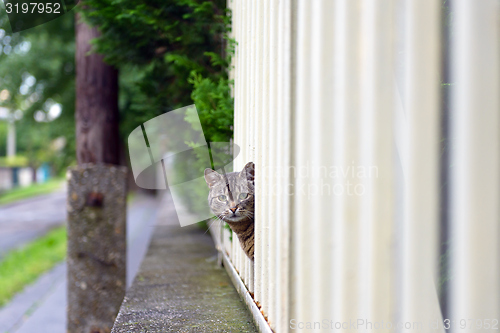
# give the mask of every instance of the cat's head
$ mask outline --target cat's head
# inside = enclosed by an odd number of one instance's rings
[[[254,218],[254,185],[255,167],[253,162],[248,162],[241,172],[236,172],[220,174],[211,169],[205,169],[205,179],[210,190],[208,198],[209,205],[213,213],[221,219],[227,222],[243,222]]]

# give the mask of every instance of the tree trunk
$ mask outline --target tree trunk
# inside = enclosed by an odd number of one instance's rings
[[[90,27],[79,20],[79,15],[77,15],[76,34],[76,142],[77,159],[78,164],[89,163],[102,163],[118,165],[120,161],[119,156],[119,133],[118,122],[119,118],[118,105],[118,70],[104,63],[102,54],[89,53],[91,49],[90,41],[99,36],[98,29]]]

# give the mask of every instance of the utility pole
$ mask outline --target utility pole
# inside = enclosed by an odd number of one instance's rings
[[[0,120],[3,120],[7,122],[7,143],[6,156],[11,157],[16,155],[16,140],[15,119],[16,121],[15,115],[8,108],[4,107],[0,107]],[[8,98],[9,94],[7,90],[3,90],[0,94],[0,101],[4,100]]]
[[[7,122],[8,126],[7,141],[7,157],[14,157],[16,154],[16,136],[15,121],[12,116],[11,116],[9,120]]]
[[[68,322],[67,331],[71,333],[110,332],[125,294],[126,282],[126,217],[127,169],[119,165],[118,70],[104,63],[103,56],[91,52],[91,40],[99,36],[98,30],[82,22],[77,14],[76,33],[76,141],[78,166],[68,170]]]

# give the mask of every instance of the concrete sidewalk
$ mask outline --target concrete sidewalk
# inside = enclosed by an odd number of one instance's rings
[[[197,225],[180,227],[171,197],[167,195],[161,205],[158,225],[155,229],[147,254],[132,286],[127,293],[111,333],[152,332],[257,332],[253,319],[246,306],[235,289],[224,268],[217,266],[217,252],[210,235]]]
[[[41,277],[33,284],[27,287],[7,305],[0,309],[0,332],[19,333],[49,332],[54,333],[66,333],[66,306],[67,302],[66,283],[66,265],[62,263]],[[148,247],[149,241],[156,222],[159,202],[157,198],[138,194],[129,206],[127,214],[127,286],[130,286]]]

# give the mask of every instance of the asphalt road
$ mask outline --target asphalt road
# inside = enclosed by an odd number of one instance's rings
[[[47,195],[39,196],[5,205],[0,205],[0,258],[9,250],[18,247],[26,243],[43,235],[50,229],[60,225],[63,225],[66,219],[66,188],[60,190]]]
[[[7,305],[0,309],[0,332],[19,333],[48,332],[66,333],[66,304],[67,300],[66,285],[66,263],[61,263],[53,269],[40,277],[36,282],[28,286]],[[9,237],[15,236],[15,240],[10,241],[10,248],[43,234],[46,229],[62,223],[65,219],[65,192],[51,194],[44,198],[39,198],[7,207],[0,208],[0,240],[1,248],[9,248],[1,242],[9,241]],[[127,219],[127,287],[131,285],[147,249],[157,218],[158,208],[161,200],[150,196],[138,194],[128,206]],[[34,227],[36,231],[29,229]]]

